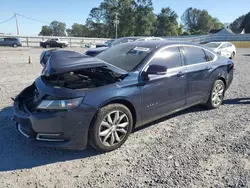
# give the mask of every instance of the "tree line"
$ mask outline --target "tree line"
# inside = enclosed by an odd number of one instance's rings
[[[208,11],[194,8],[191,7],[186,10],[181,17],[182,24],[178,24],[178,16],[176,12],[169,7],[162,8],[160,14],[154,14],[152,0],[103,0],[98,7],[94,7],[90,12],[85,24],[74,23],[68,30],[65,23],[57,21],[53,21],[50,25],[43,26],[39,35],[46,36],[61,36],[84,37],[111,38],[115,38],[116,29],[115,28],[116,13],[118,13],[118,18],[119,22],[118,29],[118,37],[131,36],[174,36],[183,35],[206,34],[213,29],[219,29],[224,26],[218,19],[209,15]]]
[[[250,33],[250,12],[246,14],[241,16],[234,21],[230,24],[230,27],[233,32],[237,32],[243,30],[241,29],[245,29],[245,33]]]

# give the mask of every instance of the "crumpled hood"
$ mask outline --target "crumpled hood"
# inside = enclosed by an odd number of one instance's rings
[[[124,70],[120,69],[99,59],[80,54],[76,52],[70,51],[56,50],[51,53],[51,55],[43,69],[42,74],[47,76],[52,75],[69,72],[71,72],[83,69],[101,67],[105,67],[111,70],[116,73],[123,75],[127,74],[129,73]]]

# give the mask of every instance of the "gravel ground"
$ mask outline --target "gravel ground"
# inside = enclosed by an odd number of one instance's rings
[[[79,187],[198,187],[250,187],[250,86],[250,49],[239,49],[235,60],[236,68],[234,82],[226,94],[224,105],[220,109],[208,111],[199,106],[190,109],[144,126],[132,134],[124,146],[117,150],[106,154],[96,152],[89,149],[82,151],[68,151],[56,149],[37,147],[29,144],[15,129],[10,119],[12,115],[10,97],[14,96],[33,81],[41,72],[41,67],[38,62],[41,49],[18,49],[0,48],[0,55],[0,171],[0,188],[11,187],[27,188],[36,187],[56,187],[60,188]],[[29,55],[31,56],[33,64],[27,64]],[[73,49],[80,52],[84,49]]]

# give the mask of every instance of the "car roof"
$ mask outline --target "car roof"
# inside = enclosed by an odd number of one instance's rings
[[[131,37],[122,37],[117,39],[138,39],[142,37],[129,36]]]
[[[210,42],[208,43],[220,44],[229,43],[231,42]]]
[[[196,44],[184,42],[173,41],[161,40],[153,40],[151,41],[136,41],[131,43],[127,43],[121,44],[120,45],[132,44],[140,47],[153,48],[157,48],[170,45],[186,45],[199,46],[201,46]]]

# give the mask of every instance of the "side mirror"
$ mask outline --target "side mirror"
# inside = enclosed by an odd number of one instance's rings
[[[150,65],[146,71],[147,74],[150,75],[165,75],[167,72],[167,67],[160,65]]]

